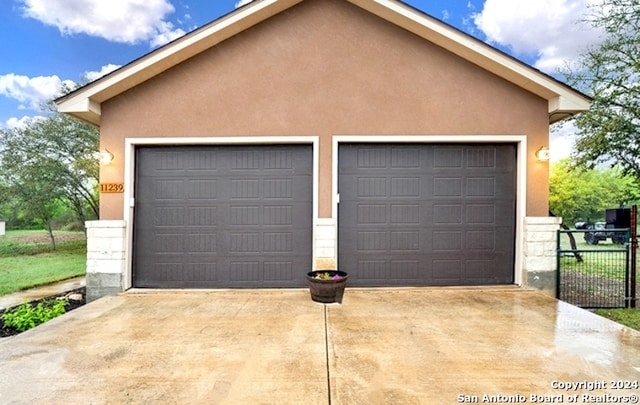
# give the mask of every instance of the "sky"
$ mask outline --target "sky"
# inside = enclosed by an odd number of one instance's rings
[[[146,54],[171,41],[250,2],[246,0],[1,0],[0,5],[0,129],[23,126],[26,120],[44,115],[42,106],[60,94],[60,86],[95,79]],[[515,57],[548,74],[558,77],[558,69],[575,61],[586,47],[597,43],[600,34],[587,24],[581,22],[589,14],[588,4],[601,0],[404,0],[408,4],[449,24]],[[571,127],[567,126],[557,133],[552,134],[551,149],[552,161],[567,155],[572,146]]]

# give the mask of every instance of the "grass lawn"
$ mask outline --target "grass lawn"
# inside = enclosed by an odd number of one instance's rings
[[[57,248],[54,252],[51,247],[49,236],[45,231],[7,231],[6,236],[0,236],[0,295],[1,295],[86,274],[86,241],[83,232],[53,232],[57,242]]]
[[[572,254],[566,253],[560,260],[561,268],[564,270],[576,271],[582,273],[608,277],[621,280],[625,280],[625,271],[626,257],[625,253],[626,245],[616,244],[612,243],[609,239],[596,245],[590,245],[585,242],[583,237],[585,233],[575,233],[576,246],[578,250],[584,250],[588,251],[579,253],[584,261],[579,263]],[[561,248],[564,250],[571,250],[568,235],[563,233],[561,236]]]
[[[593,252],[582,253],[583,263],[578,263],[574,257],[568,255],[561,258],[561,268],[564,270],[569,270],[586,274],[601,276],[616,280],[625,280],[625,257],[624,253],[608,254],[605,251],[614,249],[616,250],[625,249],[625,246],[612,243],[610,239],[606,241],[601,242],[597,245],[589,245],[584,240],[584,233],[580,233],[576,232],[574,235],[578,249],[590,250]],[[640,309],[636,308],[622,308],[618,309],[598,309],[594,313],[637,330],[640,330]],[[570,249],[570,243],[567,234],[563,233],[561,236],[561,245],[562,249]],[[640,292],[640,282],[638,285]]]
[[[634,308],[629,308],[625,309],[599,309],[594,312],[599,315],[604,317],[637,330],[640,330],[640,309]]]

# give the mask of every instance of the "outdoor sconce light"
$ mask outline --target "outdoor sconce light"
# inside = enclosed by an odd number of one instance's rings
[[[542,162],[546,162],[550,160],[550,151],[548,147],[543,146],[535,152],[535,154],[538,160]]]
[[[99,157],[100,163],[103,165],[108,165],[113,161],[114,157],[114,156],[109,150],[105,149],[101,151],[100,150]]]

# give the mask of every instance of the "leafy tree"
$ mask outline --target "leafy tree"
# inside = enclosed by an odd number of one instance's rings
[[[622,204],[629,205],[637,201],[640,197],[640,190],[632,177],[623,175],[622,170],[616,168],[608,169],[589,169],[573,168],[572,163],[568,158],[552,165],[550,175],[550,189],[549,206],[551,211],[555,214],[562,217],[565,223],[572,224],[578,221],[584,221],[588,220],[593,222],[604,219],[605,210],[609,208],[616,208]]]
[[[22,212],[29,217],[40,220],[49,231],[55,249],[55,243],[51,229],[51,221],[62,204],[75,212],[77,218],[83,223],[88,219],[98,217],[98,194],[96,190],[99,169],[96,157],[98,149],[99,137],[97,128],[54,111],[47,118],[33,119],[23,128],[0,130],[0,178],[4,179],[3,187],[19,200]]]
[[[625,174],[630,174],[640,181],[640,84],[638,80],[640,73],[640,0],[604,0],[599,4],[590,6],[594,14],[588,19],[592,26],[605,33],[605,38],[599,45],[589,48],[582,56],[576,68],[569,68],[563,73],[568,82],[594,98],[590,110],[577,115],[574,120],[577,130],[577,138],[573,157],[576,164],[590,169],[600,164],[618,165]]]

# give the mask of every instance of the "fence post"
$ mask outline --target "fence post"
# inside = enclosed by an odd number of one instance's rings
[[[638,245],[637,232],[637,205],[633,205],[631,209],[631,222],[630,226],[631,240],[631,266],[630,299],[629,303],[631,308],[636,308],[636,280],[637,262],[636,257]]]
[[[561,265],[560,261],[561,261],[560,255],[561,247],[561,231],[559,228],[556,232],[556,298],[560,300],[561,294]]]

